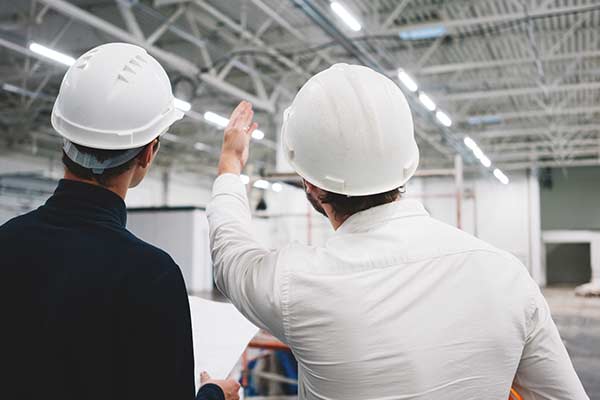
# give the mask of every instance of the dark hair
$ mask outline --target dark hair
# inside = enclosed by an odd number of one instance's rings
[[[83,179],[96,181],[98,183],[103,186],[108,186],[111,179],[120,175],[132,168],[138,157],[138,155],[123,164],[112,168],[107,168],[100,174],[96,174],[90,169],[84,167],[76,163],[69,158],[63,150],[62,162],[68,170],[70,172],[79,178]],[[79,152],[92,155],[100,161],[104,161],[108,159],[117,157],[129,150],[109,150],[95,149],[73,143]],[[156,151],[157,143],[154,148]]]
[[[331,206],[336,217],[348,217],[358,212],[366,210],[373,207],[393,202],[401,197],[400,187],[386,192],[372,195],[360,196],[350,196],[324,191],[324,194],[319,197],[320,201]]]

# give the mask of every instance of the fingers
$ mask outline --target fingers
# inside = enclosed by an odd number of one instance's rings
[[[245,101],[241,101],[236,107],[233,111],[230,117],[230,124],[235,121],[236,121],[239,115],[242,111],[243,109],[247,107],[250,103],[249,103]]]
[[[231,115],[229,123],[230,126],[235,126],[239,127],[242,119],[250,111],[252,111],[252,105],[246,101],[241,101],[238,105],[234,110]]]
[[[203,384],[209,380],[210,380],[210,378],[209,374],[205,371],[203,371],[200,376],[200,380],[201,384]]]
[[[258,125],[255,121],[249,128],[246,133],[248,134],[246,135],[252,135],[252,134],[258,127]]]
[[[251,125],[254,114],[251,103],[242,100],[236,108],[232,113],[228,126],[231,128],[239,129],[246,133],[250,131]]]

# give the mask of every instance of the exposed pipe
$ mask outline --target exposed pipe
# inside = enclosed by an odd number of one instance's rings
[[[63,0],[39,0],[57,11],[73,18],[126,42],[132,43],[144,48],[154,56],[187,76],[196,77],[232,96],[250,101],[256,107],[272,113],[275,111],[274,105],[224,81],[216,80],[214,76],[206,73],[200,73],[200,69],[192,62],[184,58],[149,44],[145,41],[137,38],[130,33],[86,11]]]

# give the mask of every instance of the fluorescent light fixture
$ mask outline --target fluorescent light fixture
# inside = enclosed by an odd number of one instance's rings
[[[263,139],[265,135],[263,131],[257,129],[252,132],[252,138],[256,139],[257,140],[261,140]]]
[[[351,30],[356,31],[361,31],[362,27],[359,21],[340,3],[336,1],[330,2],[330,6],[333,11]]]
[[[402,40],[421,40],[438,38],[447,34],[447,29],[443,26],[434,26],[430,27],[419,28],[410,30],[400,31],[399,35]]]
[[[467,136],[463,139],[465,144],[471,151],[472,151],[474,155],[481,163],[484,167],[489,168],[491,165],[491,161],[483,152],[479,147],[474,140]]]
[[[255,181],[253,185],[255,187],[261,189],[268,189],[270,185],[270,183],[269,182],[265,180],[260,179],[256,181]]]
[[[45,57],[53,60],[64,65],[69,66],[73,65],[75,63],[76,59],[72,57],[49,48],[34,42],[29,44],[29,50]]]
[[[190,103],[183,100],[177,99],[179,98],[174,98],[174,107],[184,112],[186,112],[190,110],[191,109],[191,105]]]
[[[422,104],[430,111],[434,111],[436,109],[436,105],[430,97],[423,92],[419,93],[419,99]]]
[[[281,192],[283,189],[283,185],[280,183],[276,182],[271,185],[271,189],[275,192]]]
[[[208,111],[204,113],[204,119],[213,124],[218,126],[219,127],[223,128],[227,126],[229,121],[228,119],[222,116],[210,111]]]
[[[505,184],[505,185],[509,183],[509,179],[500,169],[496,168],[493,172],[494,176],[502,183]]]
[[[404,70],[400,69],[398,71],[398,78],[405,88],[412,92],[416,92],[418,89],[418,85]]]
[[[241,173],[240,178],[243,184],[247,185],[249,182],[249,176],[247,175],[242,174]]]
[[[436,113],[436,117],[439,122],[443,125],[447,127],[450,127],[452,124],[452,122],[450,118],[447,114],[442,111],[437,111]]]
[[[485,154],[481,154],[483,155],[479,158],[479,160],[484,167],[489,168],[491,165],[491,161]]]
[[[484,124],[488,125],[493,124],[498,124],[502,122],[502,120],[499,116],[493,115],[483,115],[481,116],[474,116],[470,117],[467,119],[467,123],[471,125],[480,125]]]
[[[209,146],[205,144],[200,142],[196,142],[194,145],[194,148],[199,151],[206,151],[210,150],[210,146]]]
[[[472,150],[473,150],[479,147],[477,145],[471,138],[467,136],[467,137],[464,138],[464,142],[467,147]]]
[[[23,94],[23,90],[17,86],[8,83],[5,83],[2,85],[2,89],[8,92],[18,94]]]
[[[175,135],[168,132],[161,135],[161,139],[162,138],[169,141],[174,141],[174,142],[178,141],[178,137]]]

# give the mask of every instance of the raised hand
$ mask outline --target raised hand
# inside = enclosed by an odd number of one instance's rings
[[[240,174],[248,159],[249,153],[249,146],[252,133],[259,125],[252,121],[254,113],[250,102],[242,101],[234,110],[231,115],[227,126],[224,132],[224,137],[219,165],[219,174],[228,173]]]

